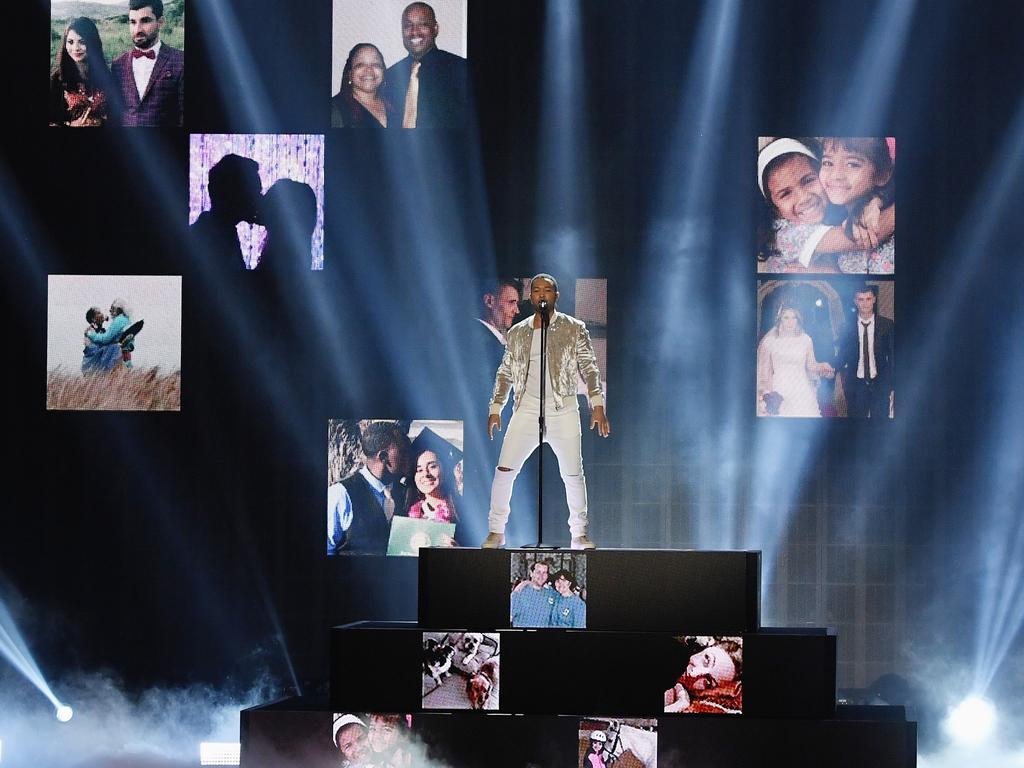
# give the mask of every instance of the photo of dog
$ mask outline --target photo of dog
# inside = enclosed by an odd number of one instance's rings
[[[424,632],[423,637],[422,684],[422,705],[424,709],[449,710],[484,710],[491,711],[499,709],[499,695],[500,635],[496,633],[482,633],[476,632],[454,633]]]
[[[424,639],[423,648],[423,671],[434,681],[435,685],[440,686],[444,677],[449,675],[456,649],[445,640],[440,642],[432,638]]]
[[[493,657],[482,664],[474,675],[467,679],[466,686],[466,694],[470,704],[470,709],[481,710],[486,708],[492,692],[498,684],[499,672],[499,658]]]
[[[472,664],[475,660],[483,641],[483,633],[467,632],[462,636],[461,648],[464,653],[462,661],[462,665],[466,667]]]

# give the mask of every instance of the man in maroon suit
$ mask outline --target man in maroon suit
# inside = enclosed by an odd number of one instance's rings
[[[134,47],[129,51],[114,59],[112,69],[124,106],[122,125],[132,127],[182,127],[184,106],[184,56],[182,51],[163,43],[160,39],[160,31],[164,24],[163,0],[129,0],[129,25]]]

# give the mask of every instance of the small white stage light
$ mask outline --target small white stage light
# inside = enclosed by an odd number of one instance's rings
[[[229,765],[236,766],[240,765],[240,742],[201,742],[200,747],[200,765],[204,766],[223,765]]]
[[[73,712],[72,707],[62,704],[56,708],[55,715],[58,720],[63,723],[69,722],[73,716]]]
[[[965,745],[979,745],[985,742],[994,732],[997,719],[995,707],[990,701],[979,696],[971,695],[950,711],[944,723],[945,730],[954,742]]]

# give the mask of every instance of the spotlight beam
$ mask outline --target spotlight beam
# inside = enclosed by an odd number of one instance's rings
[[[712,239],[713,202],[721,177],[717,164],[732,91],[730,87],[735,74],[741,4],[728,0],[704,5],[687,70],[686,85],[675,116],[674,137],[662,178],[656,218],[649,228],[642,248],[649,271],[642,283],[657,287],[650,307],[659,326],[715,328],[703,281],[713,280],[699,262],[723,243]],[[717,483],[724,505],[709,503],[705,495],[695,488],[697,546],[719,548],[734,545],[739,525],[736,516],[739,468],[734,461],[742,416],[738,393],[730,407],[727,429],[714,422],[708,409],[682,408],[671,415],[681,440],[701,435],[709,447],[701,453],[699,474]],[[701,364],[704,341],[691,334],[665,334],[652,341],[651,355],[660,361],[659,375],[651,379],[651,397],[640,399],[651,403],[670,389],[676,399],[711,398],[707,369]],[[732,365],[735,389],[741,388],[743,380]]]
[[[224,104],[238,104],[245,117],[244,123],[255,133],[275,133],[274,127],[281,124],[281,117],[275,108],[275,102],[261,85],[259,79],[250,75],[257,69],[249,48],[234,35],[223,34],[223,30],[237,30],[243,28],[228,3],[221,2],[195,3],[190,9],[202,18],[205,13],[210,15],[198,23],[195,28],[202,34],[208,29],[211,34],[219,33],[211,45],[218,53],[223,66],[214,69],[213,76]]]
[[[122,138],[132,156],[146,158],[150,161],[139,165],[145,175],[147,187],[152,190],[159,207],[165,210],[176,210],[180,207],[179,191],[168,182],[163,171],[177,162],[169,156],[156,154],[159,147],[147,142],[138,132],[125,131]],[[232,504],[232,510],[240,548],[248,559],[252,573],[260,574],[256,580],[276,640],[282,652],[283,660],[297,683],[273,601],[268,590],[257,548],[251,538],[251,528],[242,505]],[[176,543],[173,550],[188,558],[189,566],[181,571],[189,579],[196,595],[208,593],[209,583],[202,568],[196,568],[194,547],[187,543],[185,533],[178,524],[178,511],[161,496],[156,495],[147,510],[161,526],[167,541]],[[282,423],[292,425],[303,423],[300,410],[269,356],[254,354],[247,359],[252,373],[250,379],[263,385],[274,404],[274,412],[281,414]],[[216,317],[226,336],[254,347],[259,347],[247,318],[214,301],[208,308]],[[192,258],[209,294],[216,296],[229,296],[232,288],[224,274],[210,263],[209,254],[188,249],[181,255]],[[307,445],[298,429],[291,427],[296,456],[306,452],[306,460],[312,464],[320,459],[320,452],[315,446]],[[234,629],[221,612],[211,612],[211,621],[218,625],[218,635],[227,638]],[[138,438],[127,422],[122,422],[122,440],[127,444]]]
[[[877,4],[870,30],[865,34],[847,89],[837,106],[840,117],[836,124],[857,127],[846,135],[876,136],[886,132],[882,120],[890,113],[889,107],[894,95],[893,85],[896,80],[917,4],[917,0],[891,0]]]
[[[56,697],[31,654],[10,612],[4,602],[0,598],[0,654],[21,674],[34,686],[57,708],[61,706],[61,702]]]
[[[927,333],[900,348],[906,352],[906,358],[901,354],[901,369],[915,372],[901,383],[899,401],[905,404],[903,414],[892,426],[893,439],[873,445],[878,465],[887,466],[898,461],[916,434],[929,429],[927,413],[915,411],[914,404],[926,401],[947,360],[947,339],[955,334],[955,326],[967,306],[981,276],[990,274],[983,262],[994,249],[993,241],[1000,225],[1016,208],[1021,195],[1021,180],[1024,175],[1024,100],[1022,100],[981,182],[970,209],[961,219],[962,224],[951,239],[951,246],[938,263],[942,266],[934,281],[935,293],[923,305],[942,309],[931,314]],[[989,503],[977,495],[977,477],[985,477],[992,466],[984,457],[972,473],[965,473],[960,494],[963,504],[986,509],[995,517],[1006,502],[992,492]],[[984,594],[994,588],[982,584],[979,611],[985,614],[977,624],[979,654],[988,645],[988,633],[992,632],[999,598]],[[892,481],[888,484],[874,481],[859,484],[853,503],[858,512],[847,519],[851,524],[863,518],[862,510],[890,491]],[[998,413],[1002,413],[1001,421],[992,427],[993,434],[1003,434],[1012,422],[1005,417],[1018,406],[1012,399]],[[977,669],[994,670],[1004,657],[998,654],[978,657]],[[1007,526],[993,517],[990,524],[996,527],[1002,547]],[[978,690],[984,690],[991,673],[978,671]],[[990,489],[1016,476],[1011,474],[984,483]],[[979,563],[988,561],[990,553],[979,551]],[[1021,497],[1018,492],[1016,507],[1011,504],[1006,509],[1020,509]],[[1008,455],[1015,455],[1020,448],[1013,446]],[[1011,342],[1006,349],[1017,348]]]
[[[1024,532],[1021,528],[1021,510],[1024,505],[1018,426],[1024,418],[1024,407],[1018,401],[1016,389],[1004,388],[1004,401],[993,403],[990,432],[999,436],[991,453],[982,453],[954,491],[957,501],[952,505],[979,510],[980,528],[984,532],[972,552],[966,542],[964,555],[985,566],[966,581],[977,605],[974,670],[975,690],[984,691],[991,683],[1024,625],[1024,576],[1019,565],[1024,559]],[[961,217],[961,225],[939,263],[943,265],[934,282],[934,294],[922,305],[943,308],[931,315],[927,334],[916,344],[910,345],[906,370],[914,371],[900,390],[902,403],[924,402],[947,361],[946,344],[983,275],[989,274],[985,262],[996,249],[995,239],[1000,227],[1018,210],[1024,176],[1024,100],[1021,100],[981,182],[970,209]],[[918,430],[924,429],[925,414],[917,415],[910,411],[909,417],[896,421],[894,438],[879,446],[883,462]],[[1017,381],[1024,372],[1024,361],[1017,342],[1024,330],[1020,320],[1002,348],[1015,351],[1009,361],[1001,360],[1009,381]],[[1013,274],[1004,275],[1008,284],[1013,284]],[[1016,264],[1018,282],[1021,268]]]
[[[581,10],[578,0],[550,0],[546,7],[544,70],[551,74],[544,79],[543,91],[538,192],[536,199],[537,241],[534,248],[535,263],[543,270],[582,276],[591,273],[593,266],[593,237],[590,213],[592,207],[585,198],[592,186],[586,158],[589,152],[587,121],[580,118],[586,113],[585,98],[586,88],[580,27]]]
[[[1011,394],[994,412],[999,415],[989,429],[1000,437],[993,449],[980,457],[975,471],[986,491],[980,503],[987,516],[985,531],[978,541],[978,556],[982,565],[983,588],[978,602],[977,645],[974,669],[974,687],[981,692],[987,690],[1024,624],[1024,522],[1024,457],[1020,449],[1020,438],[1015,425],[1024,424],[1024,406]],[[1007,381],[1015,381],[1024,374],[1024,353],[1013,352]],[[1008,334],[1005,349],[1011,349],[1024,331],[1024,323],[1019,320]]]

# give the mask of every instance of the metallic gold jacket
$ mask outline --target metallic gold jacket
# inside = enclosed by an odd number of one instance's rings
[[[592,341],[584,323],[573,317],[556,311],[548,327],[547,342],[548,346],[547,365],[554,396],[556,409],[560,410],[572,404],[577,395],[577,369],[582,375],[587,387],[591,407],[604,405],[600,374]],[[533,334],[534,314],[509,329],[505,353],[497,371],[490,407],[490,414],[500,414],[506,403],[511,389],[515,391],[513,409],[518,408],[526,388]]]

